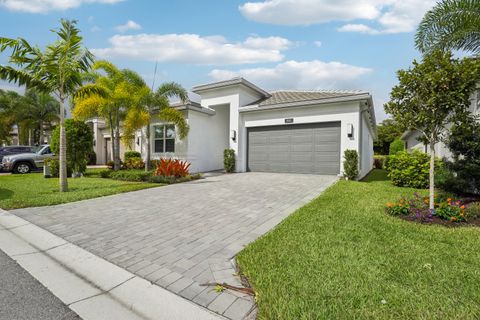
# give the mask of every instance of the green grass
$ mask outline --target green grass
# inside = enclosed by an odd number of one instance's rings
[[[126,182],[96,177],[95,172],[91,171],[88,177],[73,179],[68,179],[69,185],[69,191],[65,193],[58,192],[58,178],[45,179],[41,173],[34,173],[23,175],[8,175],[0,176],[0,208],[5,209],[15,209],[20,208],[53,205],[109,195],[161,186],[156,184],[141,182]]]
[[[384,171],[376,170],[362,182],[340,181],[319,197],[293,214],[271,232],[245,248],[238,256],[238,261],[243,273],[248,277],[258,295],[259,319],[480,319],[480,228],[447,228],[436,225],[420,225],[386,215],[384,211],[385,202],[399,199],[401,194],[411,194],[416,190],[395,187],[388,181]]]

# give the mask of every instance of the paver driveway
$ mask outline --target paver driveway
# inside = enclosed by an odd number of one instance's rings
[[[253,303],[249,297],[231,292],[216,293],[211,287],[199,286],[207,282],[225,282],[235,285],[240,285],[230,261],[243,247],[272,228],[292,212],[318,195],[335,181],[337,177],[313,175],[261,173],[246,173],[215,176],[193,182],[167,186],[55,206],[14,210],[12,212],[89,251],[161,286],[229,318],[241,319],[251,310]]]

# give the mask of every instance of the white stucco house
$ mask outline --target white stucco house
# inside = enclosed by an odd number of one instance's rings
[[[417,150],[427,153],[429,153],[428,147],[422,142],[418,140],[421,136],[421,133],[415,129],[411,131],[406,131],[400,138],[405,142],[405,146],[406,150],[410,151]],[[471,103],[469,109],[470,113],[475,116],[480,116],[480,88],[478,88],[470,98]],[[435,155],[440,158],[444,158],[448,160],[452,160],[452,154],[447,146],[442,142],[440,142],[435,145]],[[448,135],[448,132],[444,133]]]
[[[223,169],[223,150],[230,147],[236,151],[236,172],[255,171],[297,173],[332,174],[337,175],[343,173],[343,152],[348,149],[358,150],[360,160],[360,177],[365,176],[373,167],[373,140],[376,134],[375,114],[371,94],[363,91],[282,91],[268,92],[241,77],[229,80],[195,86],[192,91],[200,96],[200,102],[172,105],[184,113],[190,127],[188,136],[181,140],[175,135],[175,126],[157,121],[152,121],[151,148],[152,159],[167,157],[179,158],[189,161],[193,172],[204,172]],[[92,124],[95,136],[95,147],[98,163],[104,163],[109,157],[109,135],[102,120],[95,120]],[[145,155],[145,134],[140,130],[135,136],[134,149]]]

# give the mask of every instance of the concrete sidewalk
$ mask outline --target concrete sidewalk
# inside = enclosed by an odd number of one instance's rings
[[[197,305],[143,279],[56,236],[20,218],[0,209],[0,249],[13,259],[78,315],[85,320],[112,319],[120,320],[173,319],[188,319],[213,320],[222,318]]]

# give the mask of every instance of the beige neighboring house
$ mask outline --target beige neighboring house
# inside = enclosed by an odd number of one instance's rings
[[[418,150],[424,152],[429,153],[427,146],[418,140],[422,135],[419,131],[415,130],[405,132],[400,138],[405,142],[405,146],[408,151]],[[480,116],[480,89],[479,87],[471,97],[471,104],[469,108],[469,112],[476,116]],[[438,157],[443,158],[450,160],[452,159],[452,154],[448,148],[443,142],[440,142],[435,145],[435,153]]]

